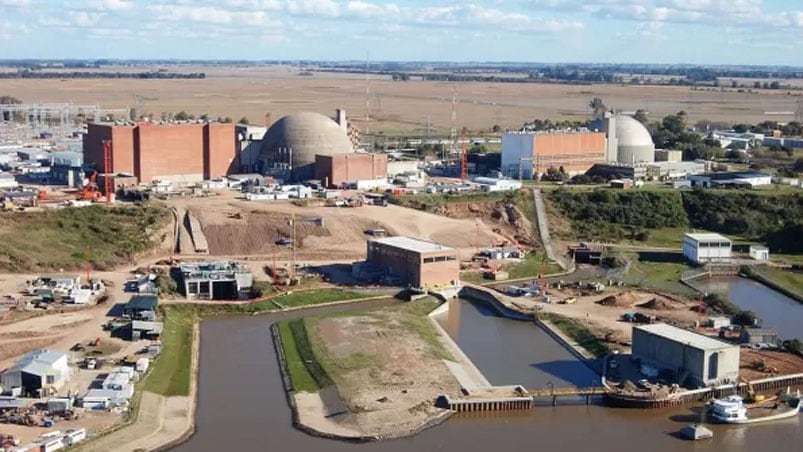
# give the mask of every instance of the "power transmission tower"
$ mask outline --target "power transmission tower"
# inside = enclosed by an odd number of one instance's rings
[[[445,153],[448,152],[448,155],[444,155],[443,158],[446,161],[450,160],[452,155],[456,154],[458,147],[458,134],[456,126],[457,117],[456,106],[457,100],[456,89],[453,84],[452,89],[451,116],[450,129],[450,144],[449,149],[444,151]]]

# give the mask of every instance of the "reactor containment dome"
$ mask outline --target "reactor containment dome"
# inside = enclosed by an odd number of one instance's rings
[[[653,141],[649,132],[644,125],[632,117],[618,114],[615,118],[615,123],[616,159],[619,163],[631,164],[643,162],[652,163],[655,158],[655,147]]]
[[[355,152],[348,136],[344,118],[339,118],[343,124],[337,122],[322,114],[311,112],[301,112],[284,116],[271,126],[264,135],[261,146],[260,156],[263,166],[268,173],[283,174],[286,180],[297,181],[312,179],[314,175],[315,155],[332,155]]]

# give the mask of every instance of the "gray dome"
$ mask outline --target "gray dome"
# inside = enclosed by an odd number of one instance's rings
[[[312,112],[301,112],[282,117],[268,129],[263,138],[261,146],[260,159],[264,164],[267,171],[278,167],[288,168],[292,162],[292,173],[290,178],[294,180],[312,179],[314,172],[315,154],[330,155],[354,152],[352,145],[344,129],[335,121],[321,114]]]
[[[629,116],[621,115],[617,115],[616,120],[617,162],[624,163],[654,162],[655,147],[649,132],[643,124]]]

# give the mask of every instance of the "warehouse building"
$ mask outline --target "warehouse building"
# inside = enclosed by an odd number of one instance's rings
[[[459,281],[460,262],[457,250],[453,248],[428,241],[402,236],[396,236],[368,240],[367,245],[367,264],[383,269],[386,273],[399,277],[402,283],[413,287],[424,288],[431,288],[457,285]]]
[[[388,176],[388,159],[387,154],[345,153],[343,154],[324,155],[320,154],[315,155],[315,164],[314,175],[315,179],[320,180],[324,187],[331,188],[338,188],[344,184],[355,183],[359,181],[369,181],[386,180]]]
[[[714,262],[727,262],[731,259],[732,249],[732,243],[730,239],[719,234],[713,233],[686,233],[684,237],[682,248],[683,256],[693,263],[700,264]]]
[[[745,187],[750,188],[771,185],[772,181],[771,175],[752,171],[745,171],[741,172],[719,172],[691,175],[687,177],[693,187],[710,188],[719,187]]]
[[[111,173],[123,173],[135,176],[140,183],[149,183],[153,181],[168,181],[176,183],[192,183],[215,178],[237,171],[238,162],[235,150],[236,139],[234,125],[217,123],[195,124],[173,124],[161,125],[145,123],[133,125],[89,124],[83,139],[84,162],[100,171],[106,171],[103,149],[103,141],[110,140],[112,145],[110,167]]]
[[[504,176],[519,179],[528,179],[539,178],[551,168],[556,170],[563,168],[567,174],[572,175],[584,173],[595,164],[604,162],[606,149],[605,135],[601,133],[581,131],[571,132],[510,132],[502,134],[502,148],[501,169]]]
[[[644,374],[671,374],[673,380],[681,385],[699,387],[738,382],[740,355],[739,346],[730,344],[689,331],[661,323],[633,327],[632,346],[633,357],[639,360]]]
[[[0,379],[3,388],[9,390],[15,388],[21,388],[21,394],[37,397],[45,396],[59,390],[68,380],[70,372],[66,353],[43,349],[33,351],[26,354],[16,362],[14,366],[5,371]]]
[[[156,314],[156,309],[159,300],[157,296],[153,295],[135,295],[130,299],[128,303],[123,306],[123,315],[134,320],[142,320],[151,321],[155,320]]]

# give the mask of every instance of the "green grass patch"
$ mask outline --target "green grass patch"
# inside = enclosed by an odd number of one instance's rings
[[[331,380],[318,363],[311,348],[306,329],[302,319],[279,322],[278,326],[285,358],[286,368],[294,391],[301,392],[315,392],[324,387],[332,384]]]
[[[757,273],[778,286],[790,292],[795,294],[799,297],[803,298],[803,273],[785,270],[778,268],[763,266],[760,267],[756,266],[751,268],[753,272]]]
[[[511,264],[507,268],[511,279],[531,277],[538,277],[541,273],[548,274],[558,273],[562,271],[561,267],[555,263],[548,260],[544,264],[545,255],[542,253],[529,253],[520,262]]]
[[[243,304],[198,304],[194,305],[199,315],[236,314],[250,314],[268,312],[284,308],[317,305],[341,301],[359,299],[371,297],[373,295],[338,289],[317,289],[294,292],[290,294],[275,297],[270,299]]]
[[[685,261],[680,253],[662,252],[641,252],[626,255],[632,262],[630,270],[623,280],[626,284],[686,295],[693,296],[697,293],[679,280],[684,272],[693,270],[697,267]]]
[[[191,364],[192,360],[193,327],[198,319],[196,312],[192,307],[182,306],[163,306],[165,324],[162,339],[162,352],[153,364],[153,368],[146,378],[142,389],[166,396],[185,396],[189,395],[192,368]]]
[[[608,354],[610,350],[601,337],[596,336],[584,325],[578,320],[555,314],[543,313],[538,316],[544,320],[547,320],[585,349],[596,357],[603,357]]]
[[[783,263],[791,265],[799,265],[803,266],[803,254],[789,254],[775,253],[771,253],[770,257],[772,261]]]
[[[148,203],[142,206],[122,206],[108,207],[97,205],[79,208],[58,209],[39,212],[26,212],[0,213],[0,271],[19,272],[58,270],[75,270],[85,268],[85,250],[90,247],[90,260],[95,270],[106,270],[131,261],[136,254],[149,250],[160,242],[159,232],[172,217],[164,205],[157,203]]]

